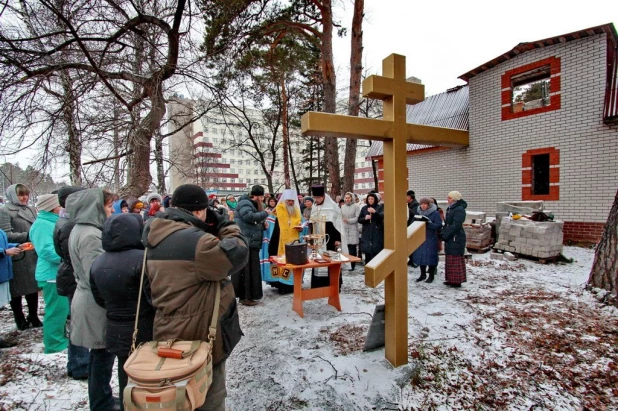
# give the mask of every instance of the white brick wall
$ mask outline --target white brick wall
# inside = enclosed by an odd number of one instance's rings
[[[466,148],[431,152],[408,156],[409,184],[419,198],[426,195],[445,201],[448,191],[457,190],[461,192],[471,211],[484,211],[491,215],[495,214],[497,201],[522,201],[522,154],[530,149],[554,147],[560,151],[560,201],[546,201],[545,209],[553,210],[557,218],[568,221],[605,222],[618,187],[618,128],[604,125],[602,117],[605,92],[606,42],[605,34],[526,52],[470,79],[469,87],[470,97],[469,117],[470,131],[470,145]],[[561,109],[505,121],[501,121],[501,77],[506,71],[553,56],[561,58]]]

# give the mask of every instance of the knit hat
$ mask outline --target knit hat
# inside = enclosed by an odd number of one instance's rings
[[[315,198],[315,196],[324,197],[325,193],[325,191],[324,186],[312,186],[311,189],[311,193]]]
[[[422,197],[419,201],[419,204],[423,204],[424,203],[428,205],[431,205],[432,202],[430,198],[426,197]]]
[[[208,206],[208,199],[204,190],[199,186],[191,184],[185,184],[178,187],[174,192],[171,200],[174,207],[182,208],[191,211],[196,211],[206,209]]]
[[[64,186],[58,190],[58,197],[59,205],[63,207],[64,208],[65,206],[67,197],[71,194],[80,191],[85,190],[85,188],[77,186]]]
[[[452,191],[448,193],[448,197],[449,197],[455,201],[458,201],[462,199],[462,195],[457,191]]]
[[[305,198],[304,196],[303,202],[308,201],[310,201],[312,203],[316,202],[315,201],[312,197],[308,196],[306,196]]]
[[[160,203],[162,202],[162,198],[160,194],[156,193],[152,193],[148,195],[146,199],[146,203],[149,204],[153,199],[157,199]]]
[[[258,185],[255,185],[251,188],[250,195],[255,196],[263,196],[265,192],[264,188],[262,186]]]
[[[38,197],[37,206],[38,210],[46,211],[50,212],[55,208],[60,206],[58,199],[58,194],[45,194]]]

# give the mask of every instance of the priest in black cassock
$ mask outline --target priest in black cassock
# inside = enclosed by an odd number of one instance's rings
[[[319,221],[325,217],[326,221],[325,226],[325,232],[329,237],[326,246],[326,250],[335,251],[340,248],[347,249],[342,242],[342,237],[341,233],[343,227],[341,210],[328,194],[326,194],[323,186],[313,186],[311,189],[313,197],[315,201],[311,211],[310,221]],[[311,288],[324,287],[329,285],[329,281],[328,270],[324,269],[320,270],[312,269]],[[342,283],[342,278],[340,275],[340,288]]]

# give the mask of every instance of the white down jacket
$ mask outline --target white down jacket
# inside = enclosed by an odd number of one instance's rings
[[[346,243],[354,245],[359,243],[358,217],[360,212],[360,208],[357,204],[353,203],[349,204],[345,203],[341,208],[343,225],[343,235],[346,239]]]

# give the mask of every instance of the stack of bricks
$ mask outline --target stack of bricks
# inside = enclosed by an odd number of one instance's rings
[[[509,217],[503,217],[501,223],[501,227],[499,239],[494,248],[500,250],[507,251],[529,256],[541,258],[552,258],[561,255],[563,244],[563,221],[557,221],[538,222],[524,219],[514,220]]]
[[[470,225],[464,225],[464,230],[466,234],[466,247],[471,249],[478,250],[484,250],[492,245],[491,232],[491,226],[488,224],[478,225],[472,224]]]

